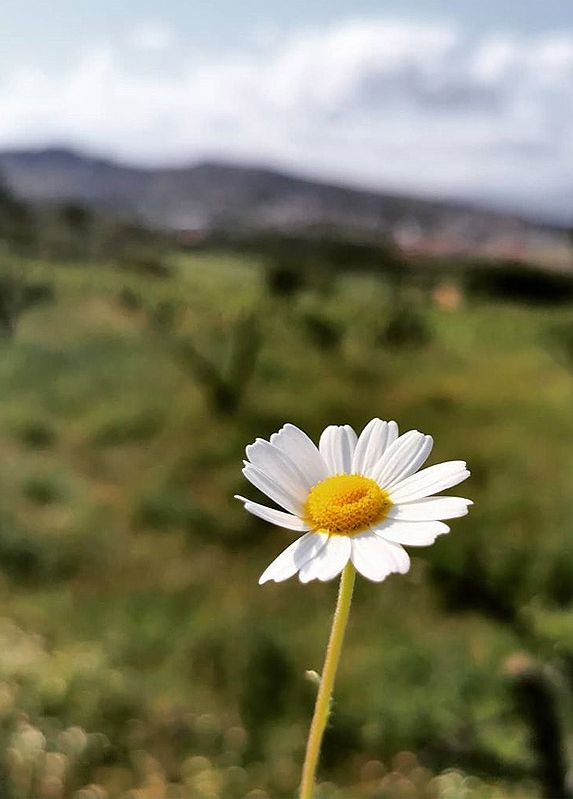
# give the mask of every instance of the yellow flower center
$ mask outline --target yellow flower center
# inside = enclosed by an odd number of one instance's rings
[[[336,535],[353,535],[366,529],[385,518],[392,505],[389,495],[372,479],[356,474],[342,474],[329,477],[315,485],[310,492],[304,506],[304,518],[313,530]]]

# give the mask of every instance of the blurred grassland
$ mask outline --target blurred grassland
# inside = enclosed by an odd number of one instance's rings
[[[101,783],[111,796],[167,797],[280,799],[294,794],[314,695],[304,669],[319,669],[336,591],[335,584],[257,586],[258,575],[293,537],[244,513],[232,494],[257,495],[240,474],[244,445],[291,420],[316,439],[326,424],[349,422],[359,429],[373,416],[397,419],[404,430],[414,427],[435,436],[433,461],[466,458],[473,474],[461,493],[476,501],[469,517],[452,521],[452,532],[427,550],[412,550],[412,571],[378,586],[359,581],[324,757],[323,778],[346,788],[323,787],[322,797],[537,797],[530,730],[515,708],[511,681],[518,663],[573,653],[573,520],[571,490],[573,467],[573,374],[551,346],[551,330],[573,326],[573,309],[534,308],[470,299],[457,310],[444,311],[413,285],[405,297],[425,332],[423,341],[393,347],[384,342],[387,321],[395,312],[396,295],[375,276],[339,276],[287,298],[269,292],[263,264],[226,256],[173,256],[173,277],[161,280],[98,266],[22,262],[18,273],[50,285],[52,300],[22,313],[13,336],[0,339],[0,478],[0,588],[4,621],[0,625],[0,734],[10,756],[2,768],[3,797],[69,796],[89,782]],[[231,407],[209,374],[232,375],[236,358],[247,375],[239,388],[230,382]],[[41,768],[19,741],[32,730],[43,735]],[[45,749],[59,755],[50,789],[44,790]],[[97,799],[99,788],[88,788],[80,799]]]

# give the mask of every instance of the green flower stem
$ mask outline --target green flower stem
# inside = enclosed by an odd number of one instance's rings
[[[330,707],[335,679],[349,614],[352,598],[356,573],[353,565],[349,561],[342,573],[340,582],[338,598],[316,701],[308,739],[302,775],[300,794],[300,799],[312,799],[315,780],[315,775],[325,728],[328,721]]]

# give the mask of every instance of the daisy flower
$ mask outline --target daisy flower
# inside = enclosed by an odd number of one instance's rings
[[[259,439],[247,447],[243,474],[257,488],[284,510],[272,508],[239,496],[247,511],[275,525],[303,534],[274,560],[260,577],[259,583],[284,581],[297,573],[302,583],[315,579],[326,581],[335,578],[350,561],[358,572],[370,580],[380,582],[393,572],[407,573],[411,562],[404,546],[431,545],[439,535],[450,532],[444,521],[467,514],[471,499],[435,495],[460,483],[470,475],[464,461],[450,461],[422,469],[432,450],[433,438],[414,430],[399,436],[397,422],[372,419],[358,437],[349,425],[327,427],[321,435],[318,448],[303,431],[289,423],[267,440]]]

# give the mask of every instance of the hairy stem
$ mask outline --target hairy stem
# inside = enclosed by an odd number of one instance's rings
[[[328,721],[330,706],[335,679],[350,609],[356,573],[353,565],[349,562],[344,569],[341,577],[338,598],[325,659],[308,739],[302,775],[300,794],[300,799],[312,799],[315,780],[315,775],[325,728]]]

